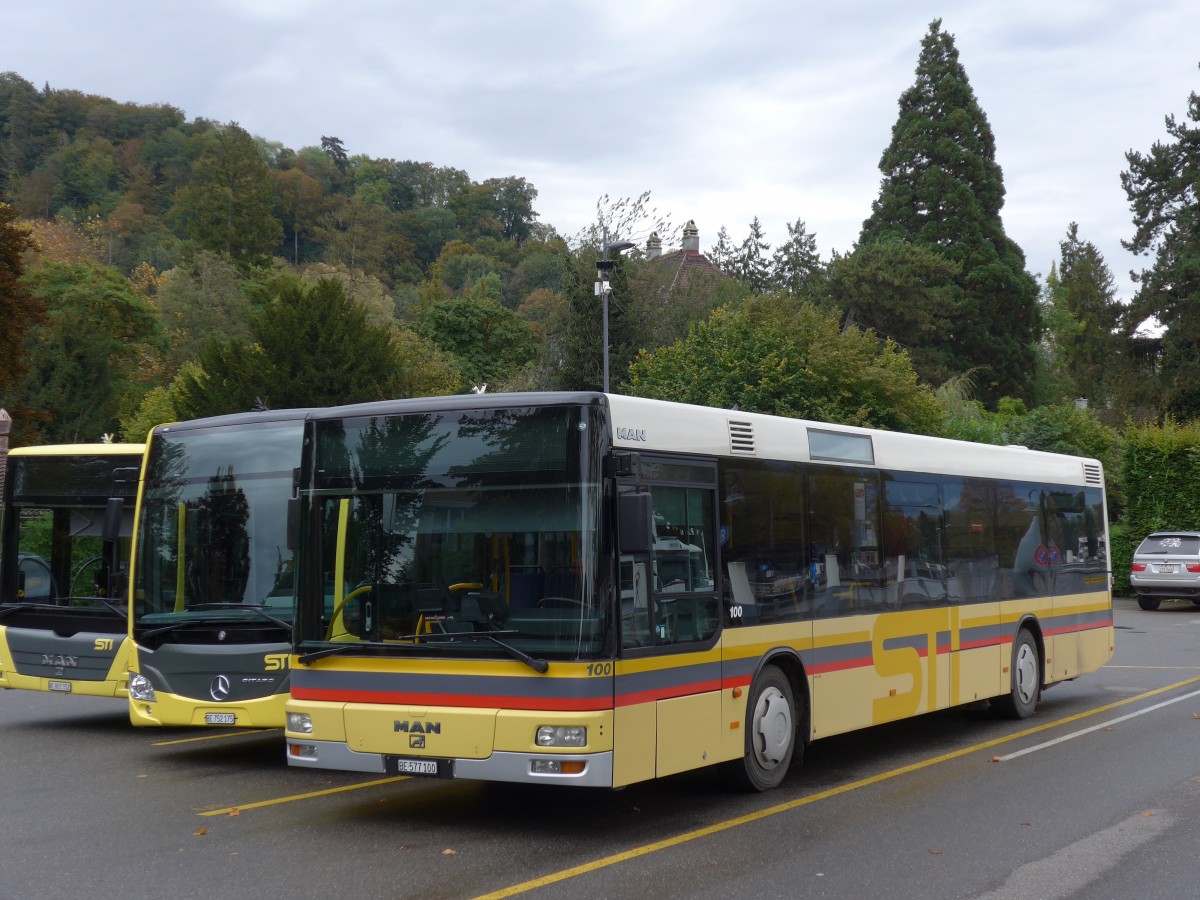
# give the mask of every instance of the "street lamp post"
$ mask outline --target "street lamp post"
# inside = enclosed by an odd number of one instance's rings
[[[608,393],[610,384],[609,373],[609,298],[611,294],[611,287],[609,281],[609,273],[615,265],[615,260],[609,260],[610,250],[619,257],[620,253],[636,246],[632,241],[622,241],[608,242],[603,243],[603,258],[597,262],[597,281],[595,285],[596,293],[602,297],[603,322],[602,329],[603,353],[603,392]]]

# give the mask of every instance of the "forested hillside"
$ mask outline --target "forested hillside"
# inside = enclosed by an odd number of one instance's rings
[[[312,405],[483,389],[598,389],[602,383],[601,308],[593,286],[603,242],[634,239],[612,273],[610,364],[613,389],[986,440],[1060,443],[1064,431],[1086,432],[1073,418],[1076,398],[1088,398],[1084,419],[1106,427],[1200,414],[1195,387],[1197,216],[1196,129],[1168,117],[1169,142],[1129,156],[1123,180],[1132,204],[1131,245],[1153,261],[1132,304],[1117,298],[1106,262],[1072,222],[1062,222],[1061,258],[1041,285],[1026,270],[1023,252],[1004,232],[1001,215],[1005,191],[994,139],[951,37],[936,20],[922,42],[914,84],[902,94],[890,144],[882,153],[880,190],[852,252],[823,259],[802,215],[787,224],[787,240],[772,249],[756,217],[743,241],[693,209],[705,237],[650,208],[649,197],[598,199],[592,228],[565,236],[537,215],[538,188],[519,174],[470,173],[430,161],[368,157],[333,135],[314,135],[311,146],[288,148],[237,123],[193,119],[169,104],[141,106],[0,74],[0,404],[14,416],[14,444],[95,439],[106,433],[137,440],[156,422],[263,406]],[[1163,322],[1164,337],[1148,340],[1134,332],[1149,315]],[[1200,122],[1200,103],[1193,94],[1190,119]]]

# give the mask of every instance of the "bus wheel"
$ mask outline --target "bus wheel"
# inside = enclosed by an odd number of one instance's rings
[[[1157,597],[1139,596],[1138,599],[1138,603],[1141,609],[1148,611],[1153,611],[1158,609],[1161,604],[1161,598]]]
[[[1011,690],[1009,694],[994,699],[991,704],[994,711],[1002,718],[1021,719],[1031,716],[1035,710],[1041,691],[1041,662],[1035,639],[1027,629],[1020,629],[1013,646],[1011,669]]]
[[[752,791],[763,791],[779,786],[788,770],[795,753],[797,721],[792,687],[784,673],[776,666],[766,666],[757,679],[748,704],[744,756],[739,772],[742,785]]]

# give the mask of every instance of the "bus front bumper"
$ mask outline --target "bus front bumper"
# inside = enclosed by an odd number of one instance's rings
[[[543,754],[495,751],[484,759],[449,759],[451,778],[526,783],[558,784],[610,788],[613,784],[613,753],[609,751],[587,754]],[[382,754],[358,752],[349,748],[345,742],[312,740],[288,737],[287,742],[287,762],[292,766],[382,774],[389,773],[388,757]],[[553,763],[582,763],[582,771],[570,774],[552,771]]]

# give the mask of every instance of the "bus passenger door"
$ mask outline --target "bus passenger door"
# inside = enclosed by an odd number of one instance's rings
[[[643,453],[639,467],[640,483],[624,489],[649,496],[650,527],[638,552],[622,552],[620,563],[623,658],[618,662],[615,783],[627,783],[635,773],[640,778],[668,775],[713,763],[719,755],[721,709],[720,608],[715,575],[716,556],[715,465],[690,461],[652,460]]]

